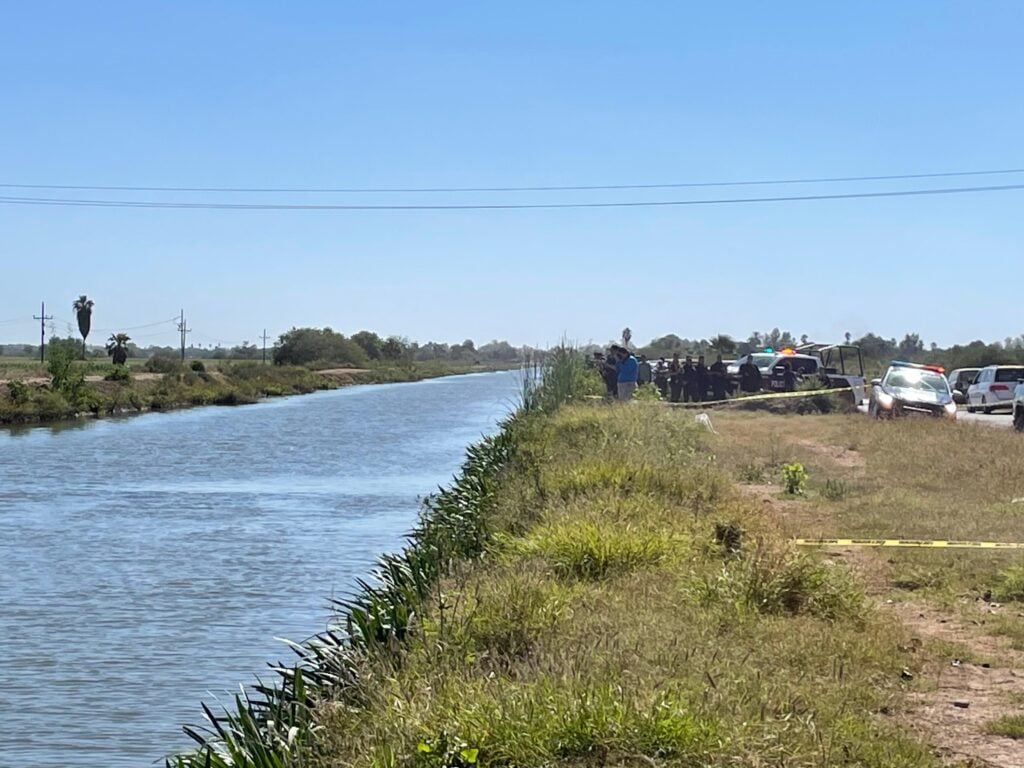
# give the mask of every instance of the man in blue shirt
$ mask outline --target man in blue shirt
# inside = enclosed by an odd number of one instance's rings
[[[637,387],[638,369],[638,362],[635,356],[627,349],[620,347],[618,351],[619,362],[616,367],[618,399],[623,401],[630,400]]]

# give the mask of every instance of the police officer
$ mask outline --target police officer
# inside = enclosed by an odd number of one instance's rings
[[[739,371],[740,377],[740,387],[743,392],[749,394],[754,394],[760,391],[762,386],[762,380],[759,368],[753,363],[752,356],[748,355],[746,361],[740,365]]]
[[[706,365],[704,355],[699,355],[697,363],[695,367],[695,376],[696,402],[703,402],[707,397],[709,382],[709,371]]]
[[[723,361],[722,354],[717,354],[715,362],[709,367],[710,379],[713,392],[713,396],[715,400],[722,400],[726,398],[726,391],[727,385],[726,378],[727,368]]]
[[[697,402],[697,372],[692,360],[692,356],[687,355],[681,371],[681,377],[683,385],[683,394],[684,402]]]

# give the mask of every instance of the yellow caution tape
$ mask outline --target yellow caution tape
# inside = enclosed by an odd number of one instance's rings
[[[850,546],[883,547],[934,548],[987,549],[1024,549],[1024,543],[1010,542],[993,542],[954,540],[877,539],[842,538],[828,539],[808,539],[798,538],[793,541],[798,546]]]
[[[797,398],[828,394],[835,394],[849,392],[853,388],[847,387],[839,387],[789,392],[772,392],[760,394],[741,395],[723,400],[717,400],[685,403],[681,402],[668,402],[667,404],[674,407],[686,407],[697,408],[728,404],[736,404],[761,400]]]
[[[710,406],[736,404],[761,400],[799,398],[827,394],[833,394],[850,392],[853,387],[847,386],[820,389],[786,392],[772,392],[757,394],[739,395],[722,400],[715,400],[695,402],[674,402],[659,400],[664,404],[674,407],[697,408],[705,408]],[[611,399],[611,395],[589,395],[584,399],[595,400]]]

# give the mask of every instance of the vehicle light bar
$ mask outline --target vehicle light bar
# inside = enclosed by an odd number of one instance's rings
[[[944,367],[936,365],[924,364],[920,364],[903,361],[894,361],[889,364],[893,367],[905,367],[931,371],[942,374],[945,372]]]

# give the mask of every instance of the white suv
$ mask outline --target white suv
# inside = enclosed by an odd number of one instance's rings
[[[973,413],[979,409],[986,414],[990,414],[996,408],[1013,408],[1014,393],[1018,380],[1024,378],[1024,366],[989,365],[981,369],[968,389],[966,399],[969,412]]]

